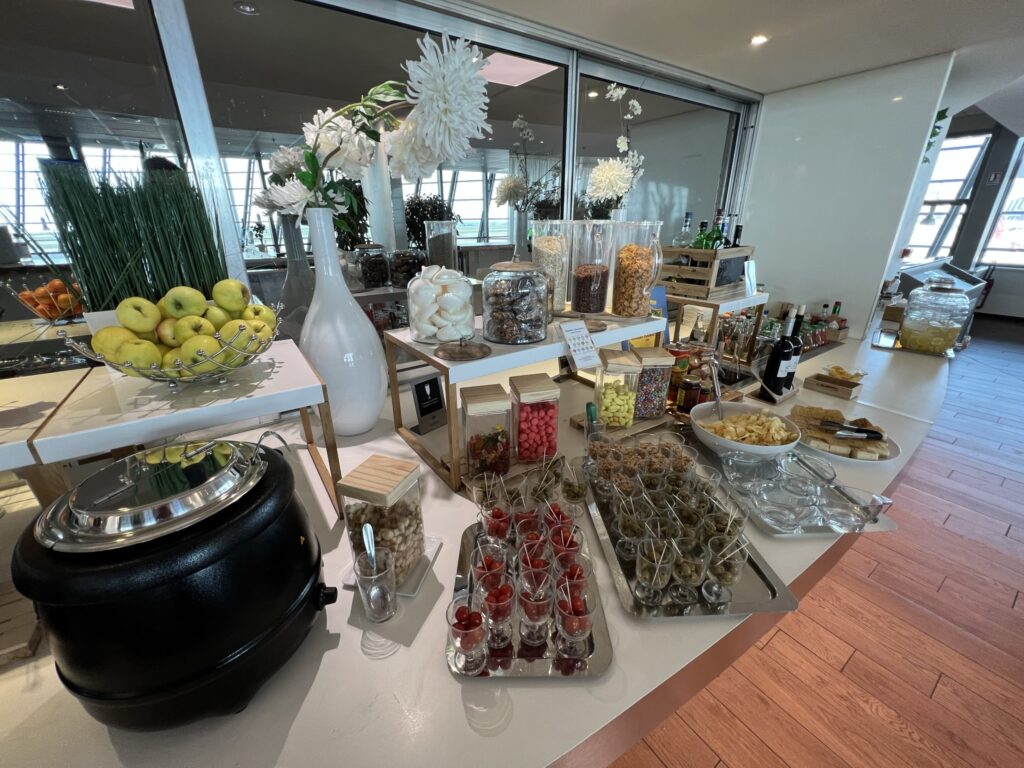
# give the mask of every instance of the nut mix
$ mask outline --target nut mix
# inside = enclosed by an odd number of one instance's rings
[[[412,570],[424,553],[425,545],[421,507],[404,499],[389,507],[360,502],[346,506],[345,514],[346,522],[354,557],[366,550],[362,540],[362,526],[368,522],[373,526],[375,546],[388,548],[393,553],[395,560],[396,579],[399,585]]]
[[[655,276],[656,259],[651,247],[630,243],[620,248],[617,257],[612,305],[613,314],[628,317],[645,317],[651,314],[650,301],[650,288]]]

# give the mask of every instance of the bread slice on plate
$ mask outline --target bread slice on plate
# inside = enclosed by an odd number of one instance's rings
[[[866,461],[875,461],[889,458],[891,453],[887,440],[844,439],[835,437],[831,431],[821,429],[819,425],[825,420],[847,423],[845,415],[839,410],[810,406],[793,406],[788,417],[801,428],[803,442],[812,448],[835,455]],[[876,430],[886,435],[884,428],[871,422],[864,417],[847,422],[854,426]]]

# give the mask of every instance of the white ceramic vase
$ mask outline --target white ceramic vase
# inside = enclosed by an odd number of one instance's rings
[[[372,429],[377,423],[388,389],[383,346],[372,324],[347,287],[337,254],[332,212],[323,208],[306,209],[316,274],[316,286],[312,303],[302,328],[300,350],[327,385],[335,433],[342,435],[357,435]]]

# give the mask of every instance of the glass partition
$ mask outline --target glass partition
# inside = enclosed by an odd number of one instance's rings
[[[606,218],[610,215],[628,220],[660,220],[664,222],[661,232],[662,242],[669,243],[682,227],[685,213],[693,212],[694,229],[700,220],[711,220],[724,199],[734,149],[738,116],[736,112],[705,106],[679,98],[630,87],[616,93],[608,80],[585,76],[580,78],[574,188],[574,218]],[[587,195],[592,172],[602,158],[626,158],[631,150],[644,158],[632,189],[618,205],[607,205],[592,196],[604,187],[591,186],[591,196]],[[622,209],[612,213],[608,207]]]

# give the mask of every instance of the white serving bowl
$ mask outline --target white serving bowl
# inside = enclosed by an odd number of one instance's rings
[[[722,454],[737,451],[766,458],[772,458],[794,449],[799,440],[801,432],[798,426],[786,417],[776,414],[791,432],[797,435],[797,439],[783,445],[754,445],[726,439],[707,431],[701,424],[711,423],[718,420],[715,402],[706,402],[693,407],[689,414],[696,438],[717,454]],[[763,406],[740,403],[725,402],[721,404],[724,417],[747,413],[758,413],[767,409]]]

